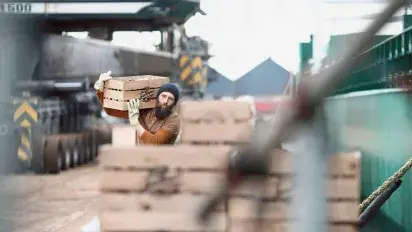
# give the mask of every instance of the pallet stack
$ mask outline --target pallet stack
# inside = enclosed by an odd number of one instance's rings
[[[325,195],[327,199],[327,206],[326,211],[328,223],[327,231],[336,232],[354,232],[358,231],[356,224],[358,216],[358,210],[360,190],[359,182],[360,164],[359,155],[356,153],[349,153],[330,156],[328,161],[329,165],[328,177],[326,179],[326,184]],[[288,231],[288,228],[291,224],[291,220],[296,220],[296,218],[291,218],[289,214],[291,197],[294,193],[294,188],[293,183],[294,175],[291,162],[291,154],[283,150],[278,150],[273,153],[273,161],[270,173],[269,185],[267,187],[266,194],[263,196],[267,202],[267,210],[265,215],[263,224],[265,231]],[[255,195],[253,186],[244,186],[250,188],[242,188],[230,194],[231,198],[228,205],[229,209],[228,215],[230,226],[229,232],[241,232],[251,231],[254,222],[255,204],[253,195]]]
[[[203,231],[202,227],[194,221],[196,206],[209,195],[216,180],[222,179],[223,169],[222,162],[224,162],[225,156],[229,150],[229,146],[221,146],[217,147],[207,146],[177,145],[179,146],[161,146],[157,147],[145,146],[132,148],[110,147],[102,148],[102,167],[100,216],[102,230],[107,232],[134,231]],[[213,226],[212,231],[227,231],[226,210],[223,204],[216,214],[216,220]]]
[[[114,144],[102,147],[100,151],[100,163],[102,171],[100,215],[102,231],[109,232],[126,231],[130,232],[159,231],[203,231],[230,232],[250,230],[250,226],[254,219],[249,209],[253,203],[254,188],[243,187],[230,193],[230,199],[217,208],[211,226],[206,229],[196,222],[195,215],[200,203],[208,197],[224,177],[224,171],[228,158],[228,154],[234,145],[247,142],[251,129],[249,120],[251,116],[247,103],[237,102],[210,101],[200,102],[182,102],[180,109],[182,124],[181,144],[173,146],[127,146]],[[352,225],[358,216],[357,211],[359,192],[359,157],[354,155],[333,156],[330,162],[333,167],[329,177],[329,217],[333,231],[346,232],[353,232],[357,229]],[[287,231],[288,219],[288,200],[292,186],[293,175],[291,167],[289,153],[276,151],[274,155],[269,190],[267,194],[269,210],[265,218],[265,231]]]
[[[207,101],[190,101],[182,102],[180,106],[180,115],[182,122],[181,142],[187,144],[231,144],[233,145],[247,143],[252,129],[251,124],[252,113],[249,104],[244,102],[228,101],[219,101],[209,100]]]

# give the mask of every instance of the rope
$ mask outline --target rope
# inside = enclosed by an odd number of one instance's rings
[[[381,194],[387,189],[389,188],[390,184],[399,179],[401,179],[412,166],[412,156],[404,165],[387,180],[376,190],[366,199],[359,205],[359,208],[360,212],[361,212],[372,203],[373,200]]]

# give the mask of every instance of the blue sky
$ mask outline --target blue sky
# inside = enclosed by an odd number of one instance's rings
[[[214,56],[208,63],[224,75],[233,80],[238,78],[258,64],[269,57],[288,70],[296,73],[298,65],[298,42],[307,41],[310,33],[315,33],[318,39],[315,50],[317,58],[321,57],[327,43],[328,35],[358,32],[365,28],[372,21],[357,19],[363,15],[377,13],[384,7],[384,3],[360,3],[374,0],[338,0],[345,3],[325,3],[325,0],[290,0],[286,1],[270,0],[238,0],[234,1],[224,0],[201,0],[201,8],[208,14],[205,16],[197,15],[190,19],[186,26],[186,30],[189,35],[199,35],[211,43],[211,52]],[[159,43],[159,33],[116,32],[112,43],[133,47],[154,50],[154,44]],[[401,22],[388,24],[379,34],[395,34],[401,32],[402,28]]]

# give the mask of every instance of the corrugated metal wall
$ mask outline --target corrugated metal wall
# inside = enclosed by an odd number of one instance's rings
[[[325,108],[329,126],[332,149],[336,151],[359,149],[362,153],[362,174],[361,178],[362,192],[362,200],[375,190],[407,161],[412,155],[412,95],[408,95],[404,92],[397,92],[385,90],[367,91],[368,94],[359,95],[353,94],[326,99]],[[403,177],[403,184],[392,196],[369,226],[361,231],[368,232],[412,232],[412,169]]]

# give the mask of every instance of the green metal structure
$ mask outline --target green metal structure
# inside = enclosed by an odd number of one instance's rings
[[[325,100],[325,110],[328,122],[330,144],[333,151],[349,151],[358,150],[362,152],[361,190],[361,201],[366,198],[401,167],[412,155],[412,93],[407,87],[412,85],[412,27],[407,27],[403,32],[395,36],[376,36],[370,48],[359,54],[364,59],[348,73],[346,77],[338,86],[333,94]],[[384,205],[376,217],[361,231],[366,232],[408,232],[412,231],[412,170],[402,178],[403,184]],[[332,36],[330,40],[329,53],[322,65],[333,65],[333,61],[340,58],[336,55],[356,38],[356,34],[340,36]],[[303,50],[301,44],[301,73],[304,72],[304,66],[312,55],[311,49]],[[404,25],[410,25],[411,18],[404,16]]]

